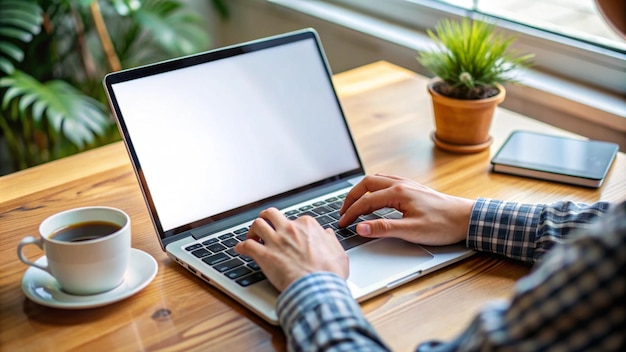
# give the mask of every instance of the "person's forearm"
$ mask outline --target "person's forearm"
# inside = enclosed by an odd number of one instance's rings
[[[467,246],[474,249],[503,255],[513,259],[531,263],[539,261],[544,254],[556,243],[560,241],[574,230],[585,226],[607,211],[610,203],[599,202],[588,205],[569,202],[559,202],[551,204],[526,204],[479,198],[475,203],[472,213],[467,239]]]
[[[323,272],[310,274],[299,279],[288,287],[280,296],[277,303],[277,310],[281,325],[288,339],[288,347],[289,351],[317,350],[332,351],[336,350],[347,351],[367,350],[372,351],[385,351],[389,350],[363,316],[359,305],[352,297],[344,280],[335,274]]]
[[[626,315],[624,273],[626,262],[626,201],[615,207],[598,221],[572,236],[549,252],[530,274],[517,283],[511,300],[506,302],[496,302],[483,308],[470,325],[458,338],[446,343],[439,343],[434,351],[524,350],[532,351],[547,350],[576,350],[623,351],[626,340],[624,325]],[[589,220],[589,215],[581,215],[597,212],[606,205],[579,206],[560,203],[545,210],[543,219],[560,218],[569,214],[580,214],[566,224]],[[566,211],[576,209],[583,211]]]

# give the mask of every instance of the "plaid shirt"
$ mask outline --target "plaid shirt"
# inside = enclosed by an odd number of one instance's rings
[[[520,280],[515,287],[514,297],[510,301],[489,303],[476,317],[464,333],[451,342],[423,344],[419,350],[450,351],[507,350],[536,351],[554,350],[571,351],[626,351],[626,202],[619,204],[599,222],[593,222],[598,216],[608,211],[609,204],[601,202],[590,205],[561,202],[549,205],[531,205],[483,199],[477,199],[472,213],[467,241],[468,247],[532,263],[538,262],[532,273]],[[278,314],[291,351],[331,350],[336,351],[385,351],[389,350],[364,317],[359,305],[352,298],[344,280],[331,273],[320,272],[310,274],[297,280],[281,294],[277,303]],[[587,228],[577,234],[573,229]]]

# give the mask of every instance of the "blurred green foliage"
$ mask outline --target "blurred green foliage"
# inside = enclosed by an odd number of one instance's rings
[[[109,110],[101,81],[106,73],[174,57],[203,51],[209,49],[209,39],[205,22],[196,9],[189,6],[189,1],[167,0],[0,0],[0,130],[0,148],[6,149],[10,166],[5,168],[4,173],[19,170],[105,144],[120,138]],[[207,0],[222,17],[228,17],[228,10],[223,0]]]

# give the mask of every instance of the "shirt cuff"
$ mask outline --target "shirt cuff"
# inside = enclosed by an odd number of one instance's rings
[[[345,280],[333,273],[327,272],[315,272],[300,278],[294,282],[278,297],[277,304],[277,312],[280,322],[284,329],[287,329],[293,325],[297,318],[312,310],[315,307],[330,299],[335,300],[342,300],[348,303],[347,307],[354,311],[358,315],[362,314],[359,306],[353,298]]]
[[[467,246],[473,249],[503,255],[510,258],[527,262],[533,262],[536,234],[541,212],[544,206],[540,203],[536,205],[502,201],[483,198],[478,198],[473,206],[467,238]]]

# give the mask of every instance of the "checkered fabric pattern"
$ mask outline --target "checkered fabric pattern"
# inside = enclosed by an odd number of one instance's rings
[[[617,205],[598,222],[592,221],[610,208],[608,203],[597,203],[589,205],[561,202],[549,205],[531,205],[478,199],[473,210],[467,242],[469,247],[528,262],[539,262],[531,273],[517,283],[513,298],[506,302],[495,302],[483,308],[464,333],[454,340],[446,343],[421,344],[418,351],[626,351],[626,221],[626,202]],[[281,295],[278,302],[278,312],[291,351],[383,351],[388,349],[364,318],[358,304],[352,300],[345,282],[332,273],[313,273],[298,280]]]
[[[589,205],[566,202],[558,202],[548,206],[540,205],[524,204],[479,198],[475,203],[468,231],[467,246],[473,249],[503,255],[516,260],[535,263],[555,244],[560,242],[574,230],[583,229],[608,210],[610,204],[606,202],[599,202]]]
[[[337,275],[327,272],[310,274],[298,280],[288,287],[280,296],[277,303],[277,310],[281,325],[288,338],[288,347],[290,351],[385,351],[389,350],[363,316],[359,305],[352,297],[345,281]]]

